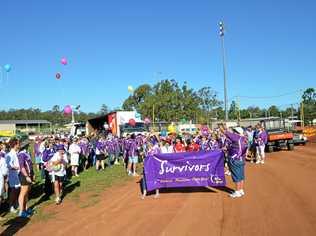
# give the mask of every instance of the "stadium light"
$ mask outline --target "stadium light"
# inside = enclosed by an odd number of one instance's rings
[[[225,121],[228,121],[228,105],[227,90],[226,73],[225,51],[224,42],[224,38],[225,30],[223,21],[220,21],[219,24],[219,33],[221,40],[222,50],[223,66],[224,84],[224,97],[225,115]]]

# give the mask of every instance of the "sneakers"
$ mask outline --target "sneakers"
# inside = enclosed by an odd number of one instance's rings
[[[116,165],[120,165],[120,163],[116,160],[114,164]]]
[[[139,176],[135,171],[132,175],[135,176],[133,177]]]
[[[261,164],[264,164],[264,160],[263,161],[262,159]]]
[[[29,216],[26,211],[23,211],[19,213],[19,217],[24,218],[28,218]]]
[[[16,209],[12,206],[11,205],[10,212],[15,214],[19,211]]]
[[[34,211],[33,209],[29,208],[26,210],[26,212],[29,216],[32,215],[33,215]]]
[[[61,202],[61,198],[59,197],[58,196],[55,200],[56,205],[59,205]]]
[[[132,174],[132,172],[130,171],[128,171],[128,176],[131,176]]]
[[[242,189],[238,191],[240,192],[239,193],[243,196],[245,195],[245,193],[243,189]]]
[[[240,191],[236,191],[229,195],[231,198],[239,198],[245,195],[244,191],[242,190],[238,190]]]
[[[258,160],[254,163],[259,164],[262,162],[259,160]]]

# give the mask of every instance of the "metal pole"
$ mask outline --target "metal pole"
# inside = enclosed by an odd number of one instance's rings
[[[226,70],[226,66],[225,53],[224,36],[223,34],[221,37],[222,53],[223,68],[224,84],[224,98],[225,114],[225,121],[228,121],[228,106],[227,108],[228,104],[227,93]]]
[[[300,118],[302,122],[302,128],[304,128],[304,104],[305,103],[301,102],[301,118]]]
[[[154,115],[155,117],[154,112],[154,105],[153,103],[152,114],[152,119],[153,129],[154,127],[154,121],[155,123],[154,119]]]
[[[72,124],[76,123],[75,122],[74,115],[73,107],[72,109]]]

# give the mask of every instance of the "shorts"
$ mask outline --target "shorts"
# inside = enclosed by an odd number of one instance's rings
[[[19,177],[21,185],[22,186],[28,186],[32,184],[30,183],[26,180],[26,177],[22,174],[20,172]]]
[[[55,175],[55,181],[62,182],[66,181],[65,180],[65,176],[59,176]],[[51,181],[53,180],[52,177],[52,175],[50,175]]]
[[[228,161],[228,166],[231,172],[231,174],[233,182],[239,182],[245,179],[244,172],[244,161],[232,159],[233,158],[229,158]]]
[[[72,155],[70,159],[71,161],[70,165],[73,166],[79,166],[79,155]]]
[[[128,158],[129,163],[133,163],[134,164],[138,163],[138,156],[133,156]]]
[[[35,164],[40,164],[42,161],[41,156],[35,156]]]
[[[22,185],[20,183],[19,174],[15,172],[11,173],[10,172],[9,170],[8,180],[10,189],[11,188],[18,188]]]
[[[5,190],[4,185],[5,181],[3,176],[0,176],[0,197],[2,197],[4,192],[5,192]]]
[[[97,155],[96,156],[96,160],[100,161],[105,160],[105,155],[103,154],[99,154]]]

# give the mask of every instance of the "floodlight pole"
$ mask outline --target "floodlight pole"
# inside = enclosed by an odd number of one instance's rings
[[[224,97],[225,115],[225,121],[228,121],[228,107],[227,90],[226,73],[226,66],[225,53],[224,36],[224,24],[221,20],[221,22],[219,22],[220,35],[221,41],[222,51],[223,67],[224,85]]]

